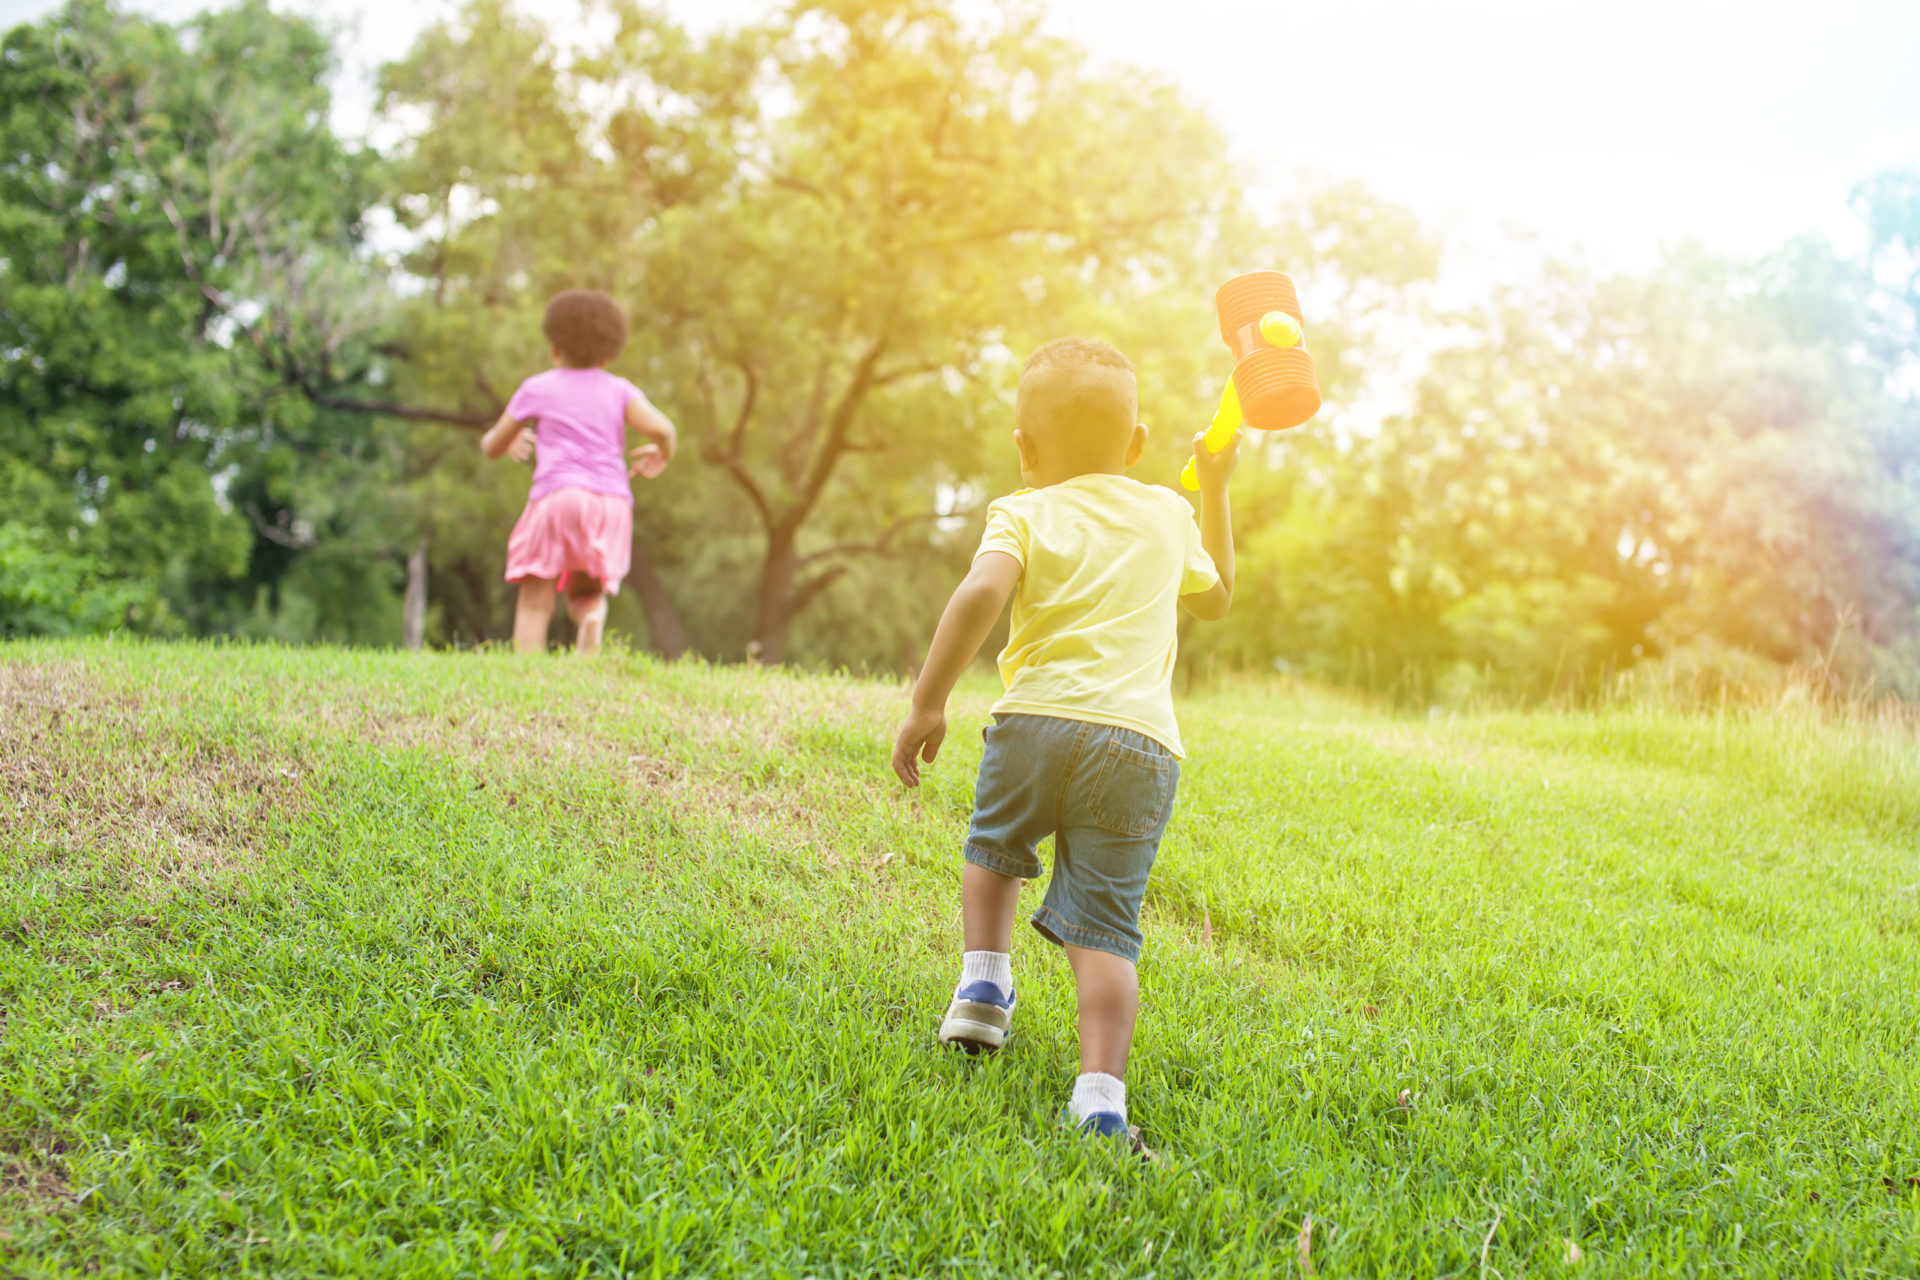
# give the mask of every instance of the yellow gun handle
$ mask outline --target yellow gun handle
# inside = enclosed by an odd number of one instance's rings
[[[1239,430],[1243,422],[1241,408],[1234,383],[1230,376],[1225,386],[1219,406],[1204,435],[1203,444],[1209,453],[1217,453],[1223,450]],[[1188,491],[1198,491],[1197,461],[1190,459],[1181,475],[1181,483]]]

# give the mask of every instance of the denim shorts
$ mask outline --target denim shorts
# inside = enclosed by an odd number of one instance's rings
[[[986,745],[965,852],[965,860],[1006,876],[1032,880],[1045,874],[1035,851],[1042,838],[1054,836],[1052,879],[1031,923],[1049,941],[1104,951],[1137,961],[1142,939],[1137,921],[1151,866],[1171,814],[1178,776],[1178,759],[1157,741],[1125,728],[1042,715],[1003,714],[984,730]]]

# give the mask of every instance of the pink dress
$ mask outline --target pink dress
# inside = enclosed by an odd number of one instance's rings
[[[520,385],[506,411],[517,420],[537,419],[536,467],[527,505],[510,535],[505,576],[510,583],[530,577],[556,580],[563,591],[575,574],[596,580],[605,593],[617,592],[631,565],[632,493],[626,469],[626,406],[645,395],[632,383],[602,369],[560,368],[542,372]]]

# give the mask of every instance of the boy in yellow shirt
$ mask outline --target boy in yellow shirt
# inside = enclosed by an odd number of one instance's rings
[[[1008,1035],[1016,1002],[1009,951],[1021,882],[1044,874],[1035,853],[1043,837],[1055,838],[1051,883],[1031,923],[1067,953],[1077,990],[1081,1069],[1068,1109],[1082,1133],[1139,1138],[1127,1121],[1124,1076],[1138,1009],[1139,911],[1149,872],[1172,809],[1182,748],[1170,694],[1177,642],[1177,602],[1202,620],[1224,617],[1231,603],[1234,567],[1227,483],[1237,461],[1237,445],[1211,455],[1194,436],[1201,499],[1199,523],[1178,493],[1127,478],[1146,445],[1131,362],[1105,342],[1063,338],[1035,351],[1018,384],[1015,437],[1025,488],[991,504],[980,548],[938,625],[891,761],[903,783],[918,786],[921,760],[932,764],[944,737],[947,696],[1012,598],[1010,639],[998,662],[1007,693],[991,710],[961,883],[965,941],[962,973],[939,1038],[972,1052],[997,1050]]]

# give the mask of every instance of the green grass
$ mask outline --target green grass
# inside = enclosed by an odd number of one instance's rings
[[[1016,939],[1020,1032],[995,1061],[957,1060],[931,1043],[958,964],[957,859],[991,686],[969,684],[929,787],[907,797],[885,767],[900,687],[608,656],[602,661],[92,643],[0,648],[0,1272],[27,1275],[1296,1275],[1371,1275],[1920,1274],[1920,739],[1911,727],[1779,713],[1699,718],[1631,711],[1404,720],[1299,691],[1231,688],[1182,706],[1191,755],[1146,910],[1142,1021],[1128,1087],[1159,1164],[1140,1168],[1065,1132],[1059,1116],[1076,1064],[1065,963],[1030,932]]]

